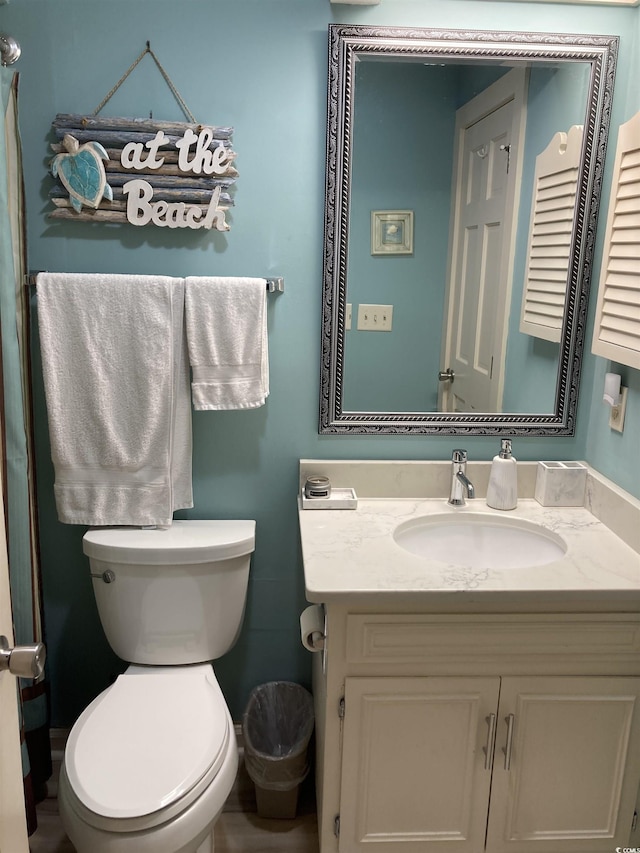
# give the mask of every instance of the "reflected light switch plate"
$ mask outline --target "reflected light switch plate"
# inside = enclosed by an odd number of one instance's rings
[[[357,324],[357,330],[383,331],[392,331],[393,305],[365,304],[358,305]]]

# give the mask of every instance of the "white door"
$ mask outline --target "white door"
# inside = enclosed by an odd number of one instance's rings
[[[378,853],[446,853],[478,853],[484,846],[491,777],[493,732],[499,691],[499,678],[409,677],[355,677],[346,679],[341,789],[339,851],[345,853],[374,849]]]
[[[6,671],[0,673],[0,853],[28,853],[28,846],[21,763],[16,678]],[[13,643],[13,635],[9,587],[8,567],[4,521],[3,501],[0,501],[0,635],[6,636],[11,647]]]
[[[526,108],[525,102],[526,74],[520,70],[513,70],[462,107],[457,114],[449,268],[441,371],[453,370],[454,381],[441,383],[439,406],[442,411],[479,412],[501,412],[513,268],[514,246]]]
[[[640,678],[608,677],[532,677],[528,678],[504,678],[502,682],[486,849],[488,853],[590,853],[611,853],[628,845],[640,775]]]

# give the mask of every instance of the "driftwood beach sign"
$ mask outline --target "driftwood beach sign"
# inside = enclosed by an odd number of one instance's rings
[[[161,227],[177,228],[229,230],[225,213],[234,204],[229,192],[238,175],[233,163],[236,155],[231,146],[232,128],[142,119],[131,119],[59,114],[52,124],[58,141],[52,147],[55,154],[51,162],[51,171],[56,181],[50,193],[55,208],[48,216],[73,221],[127,222],[135,226],[154,225]]]

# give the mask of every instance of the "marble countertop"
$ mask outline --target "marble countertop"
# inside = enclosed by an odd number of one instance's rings
[[[592,608],[597,602],[606,602],[615,609],[634,610],[640,606],[640,555],[584,507],[544,507],[533,499],[521,499],[515,511],[499,512],[488,508],[484,500],[469,501],[462,509],[449,507],[445,499],[359,499],[356,510],[299,510],[299,518],[307,600],[318,603],[338,602],[373,606],[373,595],[377,603],[453,609],[457,607],[519,605],[529,608],[537,604],[573,609],[577,607]],[[409,553],[395,542],[392,533],[399,524],[412,518],[444,512],[484,514],[518,518],[541,525],[561,537],[567,545],[567,553],[560,559],[542,566],[514,569],[464,568]]]

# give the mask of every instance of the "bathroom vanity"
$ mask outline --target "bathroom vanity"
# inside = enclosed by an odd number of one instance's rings
[[[607,853],[633,844],[640,771],[640,504],[590,471],[586,507],[544,507],[532,498],[535,467],[521,466],[520,487],[524,494],[515,510],[503,514],[487,508],[483,496],[489,469],[469,466],[478,497],[460,509],[446,506],[448,466],[443,463],[397,463],[374,463],[373,475],[351,463],[319,463],[315,473],[329,473],[335,485],[357,485],[358,505],[356,510],[299,511],[307,599],[324,606],[326,615],[325,649],[313,655],[317,737],[317,790],[321,853],[362,851],[370,846],[378,853],[539,851],[546,853]],[[450,562],[410,551],[396,541],[406,527],[445,523],[453,513],[455,520],[525,529],[562,545],[559,553],[537,566],[535,543],[526,546],[527,559],[501,568],[487,568],[480,559],[452,556]],[[608,510],[617,519],[615,532],[601,518]],[[301,476],[313,467],[302,461]]]

